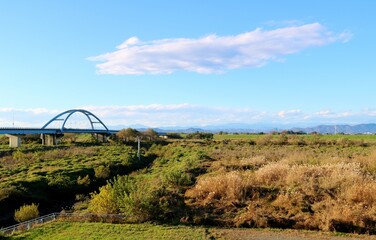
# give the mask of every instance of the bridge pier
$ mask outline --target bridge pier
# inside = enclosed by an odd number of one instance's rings
[[[16,148],[21,146],[21,135],[16,135],[6,134],[6,135],[9,139],[9,147]]]
[[[58,144],[58,139],[56,134],[41,134],[42,144],[42,145],[49,146],[53,146]]]
[[[102,134],[98,133],[94,135],[96,135],[96,138],[98,142],[102,142],[104,143],[108,141],[107,135],[108,136],[107,134]]]

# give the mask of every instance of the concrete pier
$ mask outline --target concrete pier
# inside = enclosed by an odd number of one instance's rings
[[[49,146],[53,146],[58,144],[58,139],[56,134],[41,134],[42,144],[42,145]]]
[[[16,147],[20,147],[21,145],[21,135],[16,135],[6,134],[6,135],[9,139],[9,147],[16,148]]]
[[[96,136],[96,138],[98,142],[102,142],[104,143],[108,141],[108,134],[100,134],[99,133],[95,134]]]

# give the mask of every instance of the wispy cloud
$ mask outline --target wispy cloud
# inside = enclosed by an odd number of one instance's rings
[[[342,111],[324,110],[313,112],[308,112],[298,109],[289,109],[273,112],[260,111],[250,108],[238,108],[206,106],[184,103],[180,104],[163,105],[161,104],[118,106],[79,106],[78,109],[85,109],[91,112],[97,116],[108,126],[115,126],[120,125],[124,126],[143,125],[151,127],[180,126],[184,127],[193,126],[219,125],[229,123],[264,124],[279,126],[283,125],[310,126],[321,124],[354,124],[376,122],[376,109],[367,109],[360,111]],[[0,127],[9,127],[13,125],[17,127],[40,127],[63,110],[51,109],[18,109],[0,108]],[[81,127],[88,123],[86,117],[82,116],[75,116],[70,124]]]
[[[48,121],[56,115],[64,111],[56,109],[36,108],[0,108],[0,127],[9,127],[13,126],[18,127],[41,127]]]
[[[279,112],[278,115],[278,116],[282,118],[294,116],[298,116],[302,114],[302,110],[298,109],[294,109],[292,110],[284,110]]]
[[[144,42],[136,37],[131,37],[118,46],[116,51],[103,54],[97,56],[89,57],[87,60],[103,62],[96,65],[98,73],[103,74],[125,75],[134,74],[169,74],[180,70],[185,71],[207,74],[214,73],[221,73],[231,69],[260,67],[271,61],[278,61],[289,55],[311,47],[317,47],[340,41],[347,41],[351,37],[351,33],[345,32],[338,34],[333,33],[319,23],[314,23],[297,26],[293,26],[269,30],[263,30],[259,28],[253,31],[247,32],[232,36],[224,36],[210,35],[196,39],[188,38],[177,38],[163,39]]]

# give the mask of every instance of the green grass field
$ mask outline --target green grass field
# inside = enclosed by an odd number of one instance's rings
[[[218,228],[198,226],[199,227],[183,226],[177,226],[159,225],[147,223],[141,224],[119,224],[97,223],[61,222],[54,222],[37,227],[27,232],[18,233],[6,239],[13,240],[22,240],[26,239],[47,240],[53,239],[60,240],[74,239],[79,240],[99,239],[103,240],[108,239],[120,239],[124,240],[131,239],[169,239],[173,240],[194,239],[209,239],[249,240],[260,239],[267,240],[282,239],[286,240],[311,239],[311,240],[324,239],[346,240],[353,239],[376,239],[375,237],[367,235],[361,235],[337,233],[320,233],[312,231],[283,230],[273,229]]]
[[[201,227],[175,226],[168,226],[148,224],[121,224],[99,223],[60,222],[54,222],[56,223],[47,224],[42,227],[38,227],[28,232],[20,233],[13,236],[9,239],[52,239],[56,240],[77,239],[124,239],[205,239],[207,234],[206,233],[205,228]]]

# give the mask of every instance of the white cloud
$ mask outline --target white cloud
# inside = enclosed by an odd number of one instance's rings
[[[320,111],[315,113],[316,115],[321,116],[329,116],[333,114],[334,113],[329,110],[322,110]]]
[[[0,127],[13,127],[11,126],[20,127],[42,127],[45,123],[56,115],[64,111],[54,109],[54,110],[42,108],[29,108],[25,109],[19,108],[0,108]]]
[[[313,112],[306,112],[300,109],[296,109],[284,110],[273,112],[258,111],[250,108],[236,108],[195,105],[185,103],[165,105],[161,104],[118,106],[80,106],[76,109],[85,109],[91,112],[101,119],[108,126],[115,126],[120,125],[124,126],[143,125],[151,127],[180,126],[184,127],[191,126],[219,125],[229,123],[264,124],[279,126],[284,125],[311,126],[321,124],[354,124],[376,122],[376,111],[372,109],[368,109],[360,111],[344,111],[338,112],[331,110],[325,110]],[[36,109],[20,109],[0,108],[0,127],[10,127],[14,124],[15,127],[41,127],[52,118],[65,110],[34,108]],[[77,115],[70,124],[81,127],[88,124],[86,117]]]
[[[210,107],[194,105],[185,103],[186,104],[176,104],[166,105],[156,104],[144,105],[122,106],[103,106],[99,107],[93,106],[85,106],[81,107],[101,116],[110,118],[109,125],[129,125],[136,124],[147,125],[152,127],[165,126],[184,126],[217,124],[224,123],[228,121],[237,122],[241,120],[246,121],[251,117],[255,115],[253,110],[245,108],[234,109],[219,107]]]
[[[132,45],[135,45],[143,43],[136,37],[132,37],[128,39],[121,44],[122,45],[117,46],[117,49],[123,49],[128,47]]]
[[[145,42],[140,41],[137,37],[131,37],[117,47],[116,51],[87,58],[89,60],[103,62],[96,65],[98,73],[103,74],[126,75],[131,74],[169,74],[180,70],[205,74],[214,73],[220,73],[231,69],[260,67],[266,64],[270,61],[280,61],[283,57],[303,50],[310,47],[316,47],[339,41],[348,41],[352,35],[348,32],[335,34],[327,30],[324,26],[319,23],[312,23],[303,25],[280,28],[273,30],[267,30],[257,29],[253,31],[231,36],[224,36],[210,35],[196,39],[188,38],[176,38],[156,40]]]
[[[285,118],[287,116],[296,116],[301,114],[302,112],[303,111],[298,109],[294,109],[292,110],[288,110],[280,111],[278,114],[278,116],[282,117],[280,118]]]
[[[334,112],[330,110],[324,110],[314,113],[314,115],[324,118],[329,118],[333,119],[340,118],[353,117],[359,115],[361,115],[362,114],[358,112],[358,113],[350,111],[338,112]],[[372,116],[372,112],[366,111],[365,111],[362,113],[368,116]]]
[[[43,108],[31,108],[27,109],[9,108],[0,108],[0,113],[9,113],[13,114],[21,112],[27,112],[35,114],[57,114],[61,111],[57,110],[51,110]]]

